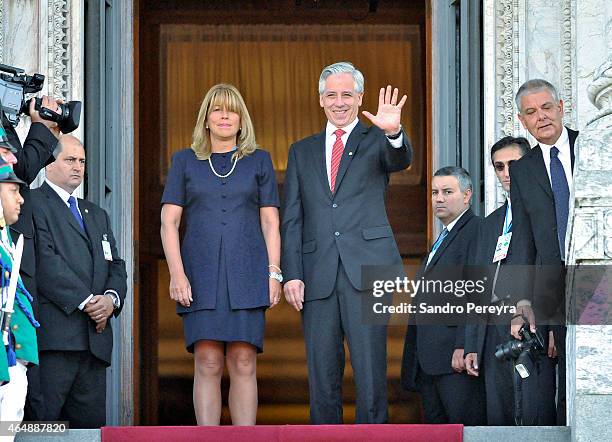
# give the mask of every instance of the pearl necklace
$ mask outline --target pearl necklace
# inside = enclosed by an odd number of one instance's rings
[[[233,172],[236,166],[238,159],[234,157],[233,164],[233,165],[231,169],[226,175],[222,175],[218,173],[217,172],[214,168],[212,164],[212,155],[209,159],[209,164],[210,168],[214,175],[215,175],[220,178],[226,178],[230,176]]]

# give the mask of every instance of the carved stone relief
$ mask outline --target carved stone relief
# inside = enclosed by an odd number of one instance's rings
[[[577,208],[574,213],[572,242],[574,243],[574,259],[578,261],[587,260],[597,260],[612,259],[612,209],[590,208],[581,209]]]
[[[497,94],[498,98],[498,120],[496,125],[499,137],[515,135],[517,127],[517,122],[515,117],[514,98],[515,92],[518,88],[518,58],[516,54],[518,43],[518,0],[501,0],[496,3],[496,28],[497,58],[495,66],[497,74],[499,89]]]
[[[559,92],[564,101],[564,120],[565,124],[575,129],[576,115],[576,108],[574,99],[576,91],[576,78],[574,74],[576,72],[574,62],[575,58],[573,55],[576,47],[575,16],[573,9],[575,6],[575,0],[562,0],[561,42],[561,83],[559,86]]]
[[[48,71],[49,91],[53,96],[67,99],[70,95],[70,71],[71,49],[70,40],[69,9],[67,0],[51,0],[48,5],[49,11],[49,54],[48,58],[49,62]]]

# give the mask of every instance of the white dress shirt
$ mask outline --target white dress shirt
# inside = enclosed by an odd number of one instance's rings
[[[569,189],[572,189],[573,177],[571,165],[571,151],[567,129],[563,127],[562,133],[557,141],[552,145],[548,145],[541,143],[540,144],[547,173],[552,186],[550,167],[550,150],[554,145],[560,151],[558,156],[564,169]]]
[[[68,207],[70,207],[68,200],[73,195],[62,188],[56,185],[47,179],[45,179],[45,181],[58,195],[66,205]],[[82,218],[82,214],[80,210],[77,197],[75,197],[76,206],[77,210],[81,216]]]
[[[451,222],[447,225],[445,226],[448,232],[450,233],[452,229],[457,223],[462,216],[469,210],[469,207],[466,209],[458,216]]]
[[[326,166],[328,181],[331,188],[331,162],[333,146],[336,140],[335,130],[339,129],[328,121],[326,126],[325,149]],[[345,127],[339,128],[346,132],[340,137],[345,148],[349,137],[359,120],[356,117],[355,120]],[[395,148],[401,148],[403,144],[403,133],[398,138],[393,140],[389,139],[389,143]]]

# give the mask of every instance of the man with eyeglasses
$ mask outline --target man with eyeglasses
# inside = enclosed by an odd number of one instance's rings
[[[470,320],[466,328],[465,362],[468,374],[474,376],[484,375],[488,425],[509,426],[516,423],[523,424],[554,425],[555,421],[554,384],[554,364],[550,358],[540,358],[531,380],[522,382],[524,392],[518,396],[525,405],[520,416],[515,415],[515,394],[513,384],[513,364],[508,361],[498,361],[495,357],[496,347],[509,341],[512,337],[508,328],[509,317],[498,315],[487,315],[480,323]],[[530,151],[528,139],[507,136],[496,142],[491,149],[491,160],[497,177],[507,198],[505,203],[486,217],[480,227],[473,263],[483,267],[486,271],[487,287],[483,295],[483,303],[494,305],[505,305],[509,303],[517,272],[506,266],[507,259],[513,252],[513,218],[510,191],[511,184],[510,173],[510,166]],[[549,336],[548,357],[556,356],[551,331]],[[498,245],[505,243],[504,238],[509,238],[509,243],[505,250],[498,249]],[[540,327],[540,331],[546,334],[547,327]]]
[[[32,191],[36,245],[37,278],[40,298],[39,319],[39,344],[40,378],[45,407],[44,420],[68,420],[71,428],[98,428],[106,424],[106,367],[110,366],[113,339],[110,321],[112,316],[117,316],[123,307],[127,288],[125,263],[118,254],[108,214],[97,205],[74,196],[74,192],[83,181],[85,166],[85,150],[81,142],[73,136],[65,135],[60,138],[56,160],[46,167],[46,181],[41,187]]]

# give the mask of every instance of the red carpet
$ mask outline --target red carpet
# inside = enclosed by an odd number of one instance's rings
[[[102,442],[131,442],[135,441],[158,442],[181,442],[204,441],[240,442],[309,441],[324,441],[328,442],[345,441],[349,442],[364,441],[370,442],[374,441],[445,442],[462,442],[463,425],[304,425],[260,425],[262,426],[242,427],[223,426],[213,427],[102,427]]]

